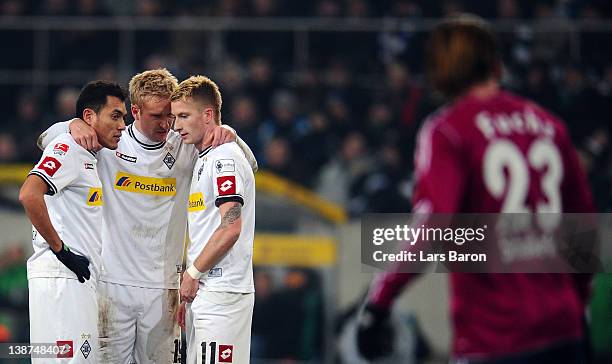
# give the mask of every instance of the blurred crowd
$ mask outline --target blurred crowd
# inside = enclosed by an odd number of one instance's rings
[[[543,11],[559,16],[570,17],[581,17],[586,8],[600,12],[604,16],[612,16],[612,6],[605,0],[503,0],[499,1],[479,0],[444,0],[438,1],[416,0],[325,0],[303,1],[263,0],[210,0],[206,1],[192,0],[47,0],[40,1],[31,0],[2,0],[2,14],[9,15],[94,16],[179,16],[183,15],[239,17],[268,17],[272,16],[291,17],[377,17],[418,16],[434,18],[458,11],[468,11],[487,18],[540,17]]]
[[[223,97],[222,121],[232,126],[254,151],[262,168],[276,173],[315,190],[328,199],[346,207],[353,217],[365,212],[406,212],[410,210],[413,152],[415,135],[424,118],[442,104],[442,100],[426,87],[422,46],[426,36],[420,29],[406,28],[392,32],[313,32],[308,34],[307,62],[298,62],[294,57],[296,44],[293,32],[237,31],[216,32],[156,31],[135,32],[133,73],[150,68],[166,67],[181,80],[192,74],[204,74],[213,78],[220,86]],[[599,210],[612,210],[609,116],[612,110],[612,47],[612,33],[590,31],[569,33],[570,27],[558,26],[554,32],[539,32],[538,26],[548,21],[563,24],[609,18],[612,14],[612,3],[601,0],[499,0],[447,1],[391,0],[381,1],[347,0],[293,1],[269,0],[178,1],[54,0],[34,1],[0,0],[2,15],[101,16],[130,15],[147,17],[156,16],[190,15],[240,17],[306,16],[347,18],[394,17],[417,19],[470,11],[492,19],[526,19],[509,28],[498,29],[505,63],[503,82],[505,87],[535,100],[566,120],[590,174]],[[35,162],[40,154],[35,145],[36,136],[52,123],[74,117],[75,100],[83,82],[68,80],[64,83],[53,83],[42,92],[37,87],[3,84],[0,94],[7,107],[0,135],[0,162]],[[118,80],[126,84],[118,68],[118,32],[59,31],[50,33],[49,70],[86,71],[90,78]],[[34,31],[20,30],[4,31],[7,45],[21,56],[0,58],[0,69],[34,69]]]

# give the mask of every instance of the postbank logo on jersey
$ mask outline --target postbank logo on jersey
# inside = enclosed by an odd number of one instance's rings
[[[102,188],[90,188],[89,191],[87,199],[87,205],[90,206],[101,206],[103,205],[102,194]]]
[[[118,172],[115,179],[114,188],[118,190],[136,193],[146,194],[160,196],[174,196],[176,193],[176,178],[163,178],[149,177],[134,175],[123,172]]]
[[[188,212],[193,212],[205,210],[204,198],[202,193],[201,192],[197,192],[196,193],[192,193],[189,197]]]

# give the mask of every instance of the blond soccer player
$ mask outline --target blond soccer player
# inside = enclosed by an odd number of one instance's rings
[[[253,173],[243,152],[234,142],[212,148],[212,136],[215,126],[220,124],[222,99],[218,87],[214,82],[204,76],[194,76],[182,82],[172,96],[172,111],[176,118],[175,127],[180,136],[186,144],[193,144],[199,152],[199,157],[193,171],[189,201],[189,228],[188,269],[183,275],[180,293],[183,303],[179,312],[179,321],[187,328],[187,363],[249,363],[251,326],[254,301],[254,288],[252,268],[252,258],[255,216],[255,186]]]

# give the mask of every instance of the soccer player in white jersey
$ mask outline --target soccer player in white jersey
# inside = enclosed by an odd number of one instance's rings
[[[224,144],[215,148],[211,147],[212,135],[215,125],[219,125],[222,100],[218,87],[214,82],[204,76],[193,76],[179,84],[178,90],[172,95],[172,112],[175,116],[175,128],[185,143],[195,145],[199,152],[199,158],[194,168],[189,199],[189,230],[188,267],[183,276],[180,292],[182,302],[177,321],[186,327],[187,343],[187,363],[249,363],[252,314],[254,302],[254,289],[252,263],[255,215],[255,185],[253,173],[243,153],[235,143]]]
[[[33,359],[32,363],[98,363],[100,357],[98,350],[98,307],[96,294],[101,264],[101,258],[103,206],[102,185],[99,177],[96,157],[101,151],[85,149],[76,143],[70,134],[65,133],[54,138],[44,151],[41,160],[31,171],[21,189],[19,197],[33,226],[33,241],[34,253],[27,262],[29,289],[30,336],[31,343],[54,343],[62,348],[62,353],[55,358]],[[100,146],[116,150],[125,125],[124,119],[127,113],[125,105],[125,93],[118,84],[102,81],[95,81],[86,85],[80,93],[76,107],[78,115],[95,130]]]
[[[173,119],[170,112],[170,95],[179,86],[176,78],[165,69],[145,71],[133,77],[129,85],[131,109],[135,122],[128,127],[116,151],[103,151],[98,155],[100,176],[105,194],[105,222],[102,227],[104,245],[102,252],[103,266],[99,293],[100,321],[99,328],[102,362],[115,363],[178,363],[180,332],[175,317],[178,306],[179,267],[181,267],[187,220],[187,204],[192,171],[197,158],[197,150],[191,145],[184,144],[179,135],[171,129]],[[86,145],[95,145],[95,135],[79,120],[71,122],[57,123],[43,134],[42,144],[59,130],[70,130],[75,139]],[[223,128],[216,128],[215,132],[224,140],[230,132]],[[247,145],[242,143],[252,157]]]

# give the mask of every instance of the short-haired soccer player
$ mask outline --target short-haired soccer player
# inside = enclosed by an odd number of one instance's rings
[[[253,173],[244,154],[235,143],[228,143],[215,148],[211,148],[213,126],[220,124],[221,106],[221,95],[216,84],[208,78],[201,76],[194,76],[182,82],[172,97],[172,111],[176,118],[175,128],[185,143],[195,145],[199,152],[199,158],[194,169],[191,185],[189,203],[189,229],[188,268],[184,274],[180,292],[183,303],[179,312],[179,321],[185,324],[187,337],[187,363],[225,362],[249,363],[251,327],[254,300],[254,289],[252,263],[255,215],[255,186]]]
[[[29,259],[27,265],[29,288],[30,337],[31,343],[55,343],[64,348],[58,357],[73,359],[33,359],[33,363],[98,363],[100,356],[98,350],[98,318],[97,289],[101,266],[103,199],[102,184],[98,175],[97,156],[102,150],[87,150],[76,143],[70,134],[64,133],[54,138],[44,151],[41,160],[31,171],[21,189],[19,197],[33,226],[33,241],[34,253]],[[125,103],[125,93],[118,84],[101,81],[96,81],[87,84],[81,91],[76,105],[77,115],[95,130],[100,146],[112,150],[116,149],[125,126],[124,119],[127,113]]]

